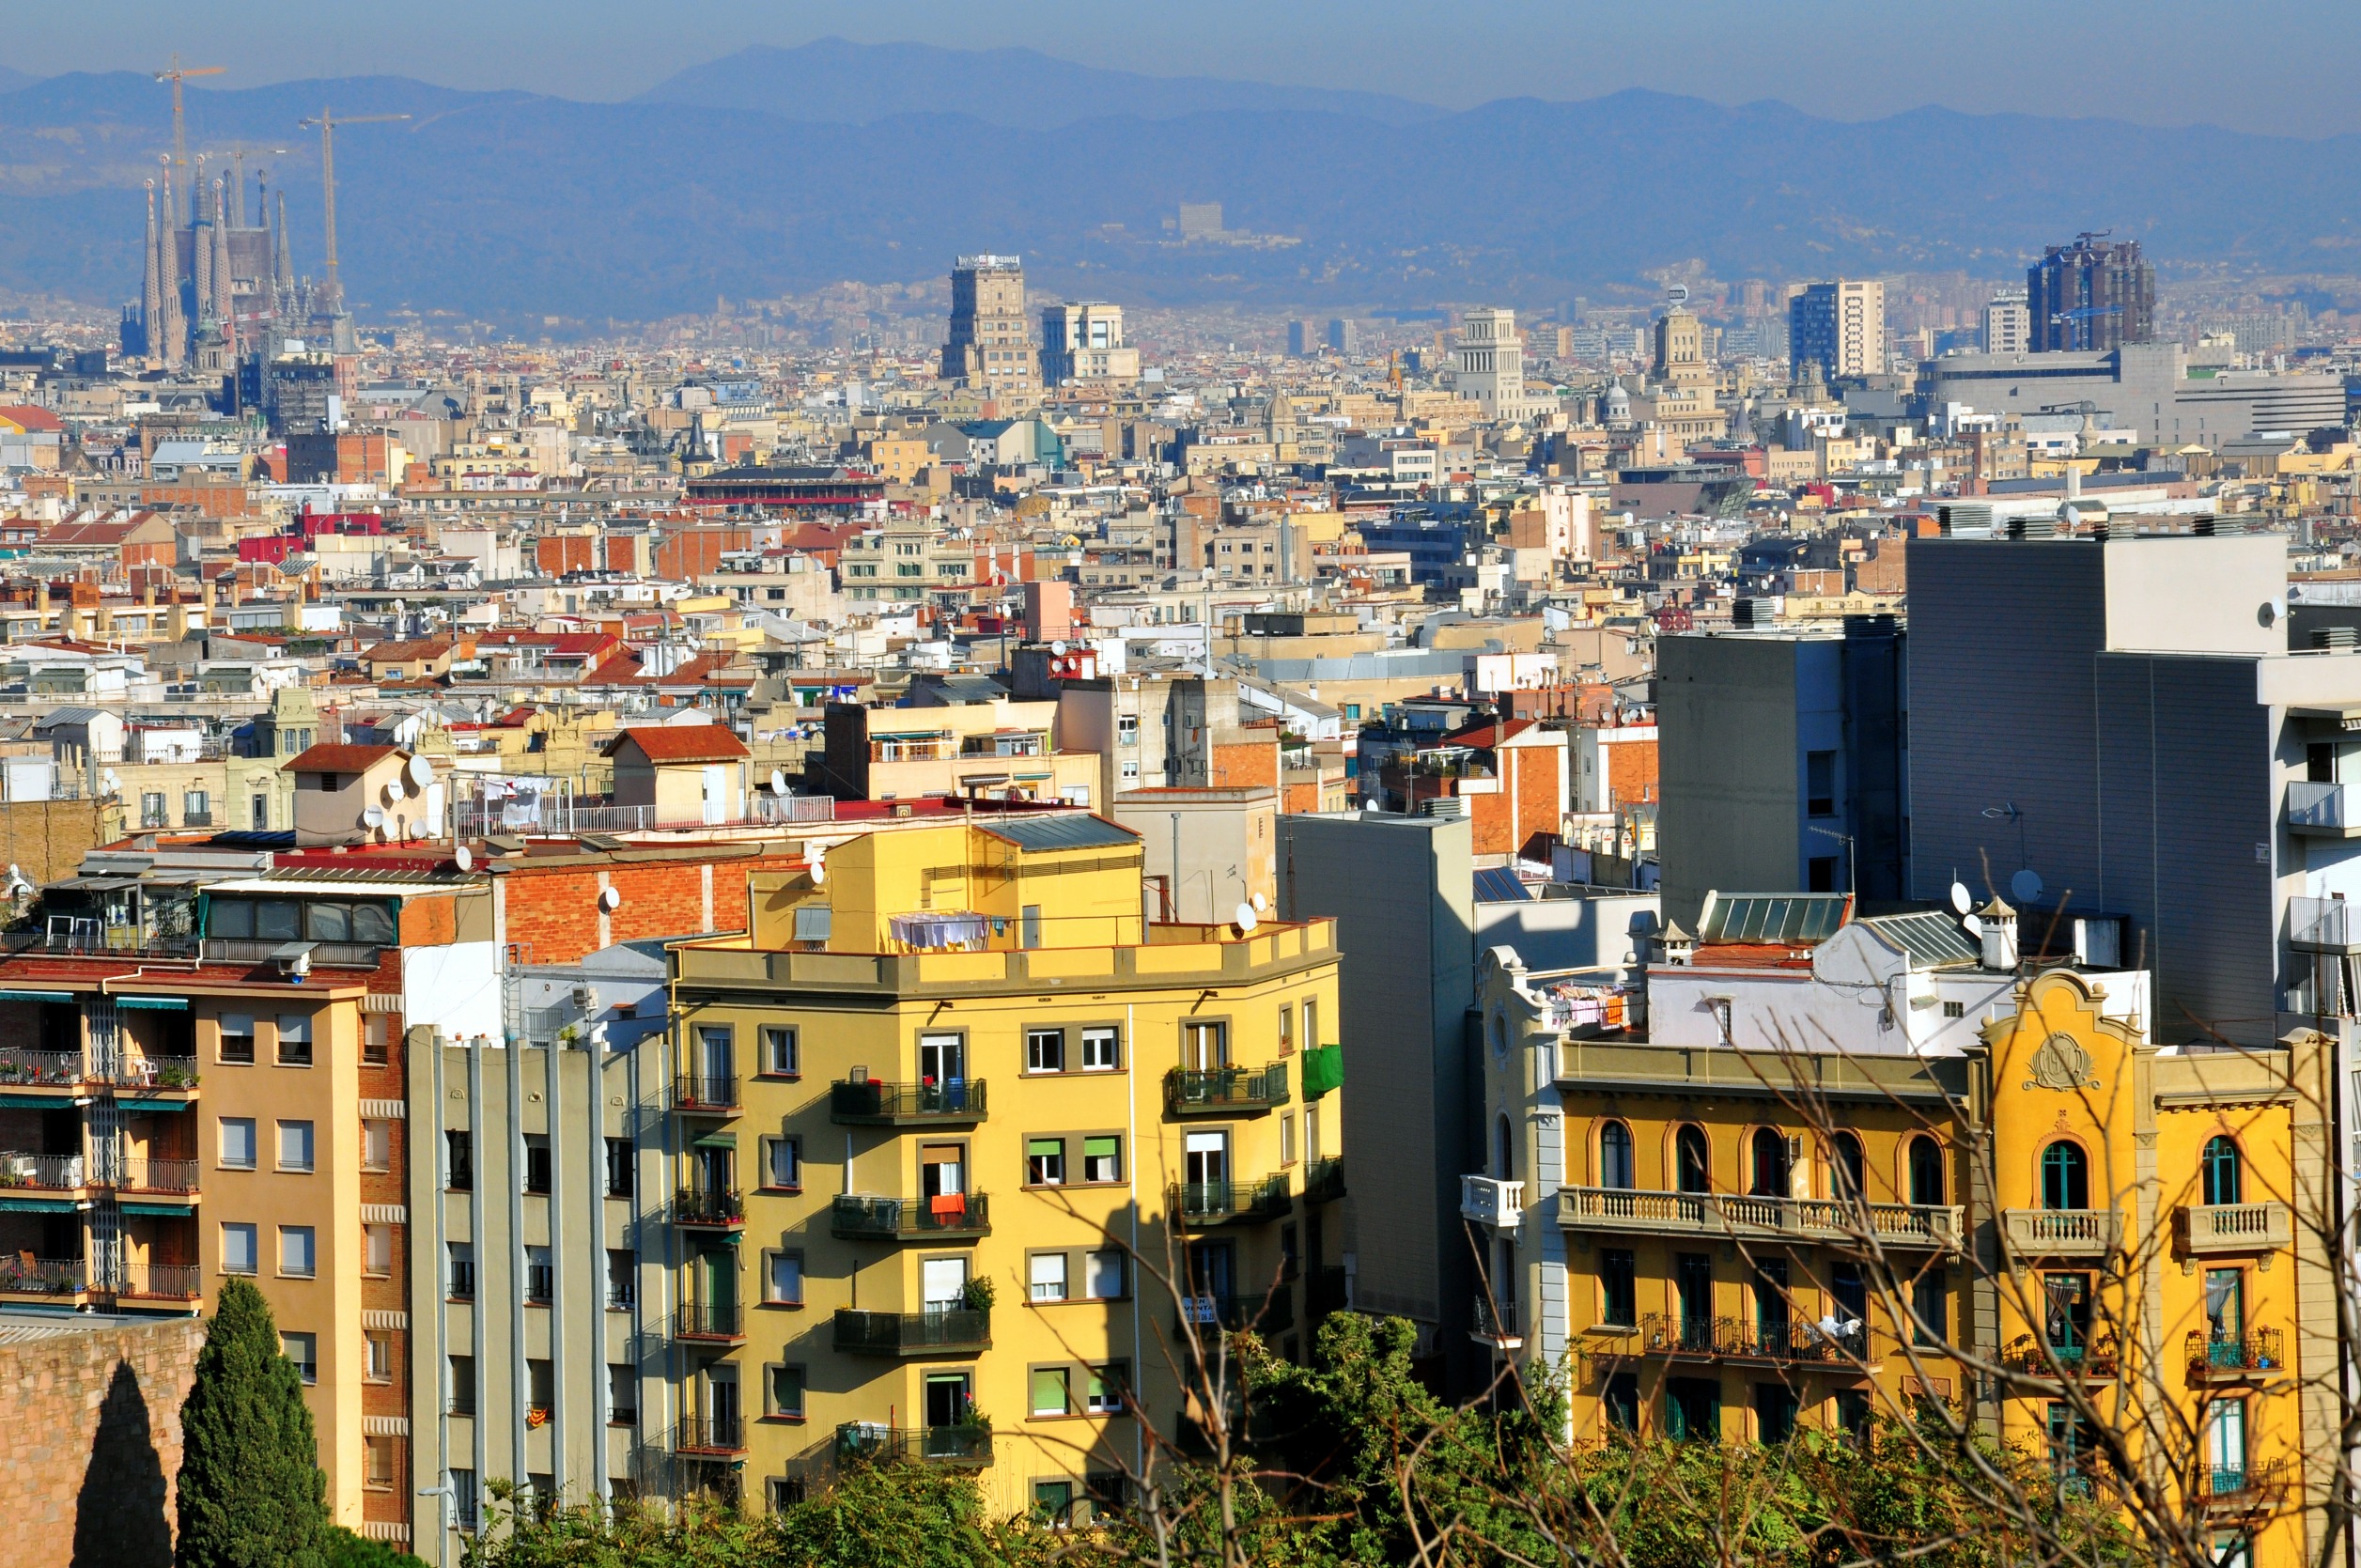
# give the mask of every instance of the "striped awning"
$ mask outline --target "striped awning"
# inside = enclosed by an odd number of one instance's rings
[[[187,1011],[191,1005],[186,998],[116,993],[112,999],[116,1006],[122,1009]]]
[[[79,1206],[75,1200],[63,1198],[41,1198],[7,1195],[0,1197],[0,1212],[20,1213],[73,1213]]]

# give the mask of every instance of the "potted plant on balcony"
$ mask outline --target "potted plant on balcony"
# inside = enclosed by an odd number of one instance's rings
[[[196,1069],[167,1062],[158,1068],[156,1079],[157,1087],[176,1090],[195,1088],[199,1079]]]
[[[996,1285],[988,1276],[978,1275],[970,1278],[962,1289],[961,1303],[964,1309],[988,1316],[996,1299]]]

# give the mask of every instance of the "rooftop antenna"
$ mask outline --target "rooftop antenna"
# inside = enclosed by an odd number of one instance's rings
[[[184,199],[193,187],[188,178],[189,163],[186,136],[183,84],[186,78],[224,74],[225,67],[182,67],[179,53],[174,52],[169,68],[152,73],[158,82],[169,81],[172,88],[173,163],[178,184]],[[188,221],[188,214],[179,211],[176,201],[171,226],[179,227]]]
[[[321,139],[325,242],[324,288],[331,311],[343,308],[336,233],[335,190],[333,147],[334,131],[337,126],[410,120],[412,116],[407,113],[337,117],[325,105],[318,116],[308,116],[300,122],[299,129],[319,128]]]

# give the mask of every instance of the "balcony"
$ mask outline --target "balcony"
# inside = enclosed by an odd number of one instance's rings
[[[993,1461],[992,1431],[989,1427],[966,1425],[899,1428],[866,1422],[847,1422],[838,1427],[831,1445],[831,1457],[839,1464],[857,1462],[913,1462],[964,1468],[987,1468]]]
[[[43,1260],[23,1255],[11,1257],[0,1256],[0,1296],[30,1296],[50,1299],[77,1296],[90,1290],[87,1262],[82,1259]]]
[[[191,1056],[131,1056],[103,1074],[104,1080],[119,1090],[136,1092],[157,1091],[178,1094],[194,1091],[200,1079],[195,1057]]]
[[[742,1342],[745,1336],[742,1309],[737,1303],[686,1302],[676,1311],[674,1327],[674,1339],[684,1342],[726,1344]]]
[[[2361,920],[2354,919],[2354,907],[2342,899],[2298,897],[2290,900],[2290,946],[2300,952],[2338,955],[2361,955]]]
[[[1461,1216],[1466,1221],[1497,1230],[1514,1231],[1522,1224],[1525,1184],[1521,1181],[1505,1181],[1480,1175],[1463,1175],[1461,1182]]]
[[[0,1152],[0,1190],[60,1193],[79,1193],[87,1184],[88,1172],[83,1156],[40,1156],[16,1151]]]
[[[675,1224],[689,1228],[732,1230],[742,1229],[745,1216],[742,1194],[735,1190],[681,1188],[676,1194],[673,1217]]]
[[[290,945],[302,949],[314,968],[374,970],[380,967],[381,948],[375,944],[286,939],[208,937],[198,945],[203,961],[214,964],[256,966],[277,962]]]
[[[1342,1157],[1311,1159],[1305,1163],[1303,1200],[1308,1206],[1342,1200],[1345,1192],[1344,1162]]]
[[[2174,1211],[2174,1238],[2177,1250],[2184,1256],[2245,1254],[2287,1249],[2293,1245],[2291,1208],[2286,1203],[2275,1202],[2217,1205],[2180,1205]]]
[[[960,1307],[941,1308],[913,1314],[841,1309],[834,1313],[832,1325],[833,1347],[843,1353],[903,1358],[974,1354],[991,1347],[989,1311]]]
[[[1202,1333],[1216,1329],[1233,1332],[1250,1329],[1262,1334],[1282,1332],[1294,1327],[1292,1294],[1283,1285],[1266,1295],[1193,1294],[1178,1298],[1176,1317],[1183,1335],[1192,1327]]]
[[[733,1456],[746,1452],[742,1421],[736,1416],[686,1417],[676,1429],[674,1448],[676,1453],[692,1456]]]
[[[141,1300],[196,1301],[201,1296],[200,1268],[195,1264],[133,1264],[126,1266],[124,1280],[115,1292],[118,1300]]]
[[[2361,817],[2348,812],[2345,785],[2293,779],[2288,783],[2286,793],[2286,817],[2290,831],[2302,835],[2340,839],[2353,837],[2361,831]]]
[[[676,1110],[698,1114],[732,1114],[738,1107],[738,1082],[734,1075],[699,1075],[684,1074],[676,1076],[673,1088],[673,1106]]]
[[[1731,1316],[1691,1317],[1677,1313],[1644,1313],[1637,1326],[1638,1343],[1630,1353],[1796,1367],[1824,1366],[1856,1373],[1871,1365],[1872,1339],[1864,1327],[1825,1329],[1811,1322],[1779,1322]]]
[[[1167,1221],[1177,1221],[1191,1228],[1228,1223],[1259,1223],[1283,1218],[1293,1210],[1288,1180],[1284,1172],[1250,1184],[1227,1181],[1173,1184],[1166,1190]]]
[[[80,1053],[8,1048],[0,1048],[0,1092],[18,1093],[25,1091],[50,1092],[66,1097],[82,1090],[89,1077]]]
[[[1511,1350],[1521,1348],[1524,1343],[1520,1327],[1518,1305],[1514,1300],[1496,1301],[1488,1296],[1478,1294],[1473,1300],[1470,1335],[1475,1342],[1497,1349]]]
[[[113,1184],[125,1200],[135,1200],[139,1194],[173,1200],[183,1205],[194,1199],[199,1191],[200,1162],[191,1159],[130,1157],[121,1161],[120,1170]]]
[[[2292,1465],[2283,1458],[2260,1465],[2210,1466],[2198,1471],[2195,1491],[2208,1510],[2224,1513],[2261,1512],[2276,1504],[2294,1475]]]
[[[1349,1276],[1342,1265],[1328,1265],[1311,1270],[1306,1281],[1306,1307],[1308,1317],[1315,1324],[1331,1313],[1351,1310]]]
[[[2217,1336],[2206,1329],[2192,1330],[2184,1337],[2186,1359],[2190,1383],[2245,1383],[2270,1381],[2289,1372],[2281,1347],[2281,1332],[2275,1328],[2263,1328],[2239,1336]]]
[[[839,1238],[886,1241],[973,1240],[990,1234],[986,1194],[945,1194],[934,1198],[910,1200],[863,1195],[838,1195],[831,1203],[831,1233]]]
[[[1175,1116],[1256,1114],[1288,1103],[1290,1096],[1287,1065],[1277,1062],[1257,1074],[1237,1066],[1203,1070],[1172,1068],[1165,1077],[1166,1113]]]
[[[1861,1203],[1839,1199],[1823,1200],[1568,1186],[1560,1189],[1558,1222],[1562,1228],[1631,1234],[1774,1241],[1840,1243],[1872,1240],[1889,1247],[1955,1250],[1961,1246],[1965,1223],[1961,1206]]]
[[[2004,1209],[2003,1234],[2007,1252],[2020,1258],[2104,1258],[2115,1252],[2120,1244],[2121,1218],[2116,1210]]]
[[[986,1081],[982,1079],[955,1079],[948,1082],[892,1083],[873,1079],[864,1081],[838,1081],[831,1083],[830,1119],[839,1125],[896,1126],[971,1125],[986,1119]]]
[[[2114,1379],[2119,1370],[2118,1347],[2112,1335],[2103,1335],[2083,1343],[2053,1344],[2028,1335],[2016,1337],[2004,1347],[1999,1359],[2005,1368],[2021,1375],[2051,1381],[2101,1381]]]

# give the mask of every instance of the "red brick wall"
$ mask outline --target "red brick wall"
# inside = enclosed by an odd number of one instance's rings
[[[7,1389],[9,1419],[0,1425],[0,1512],[8,1562],[31,1564],[103,1563],[129,1568],[169,1568],[174,1513],[172,1488],[181,1457],[179,1413],[206,1332],[199,1319],[168,1319],[133,1327],[67,1332],[0,1346],[0,1388]]]
[[[654,556],[654,575],[676,581],[687,581],[720,569],[720,556],[725,551],[742,551],[753,548],[753,532],[742,527],[684,529],[672,533],[658,545]]]
[[[1534,842],[1561,832],[1562,825],[1559,808],[1560,791],[1567,753],[1562,745],[1506,749],[1499,753],[1504,792],[1514,787],[1514,815],[1509,849],[1536,858],[1547,859],[1546,850]]]
[[[1619,742],[1600,747],[1607,768],[1609,804],[1637,804],[1658,800],[1658,743],[1654,740]]]
[[[558,576],[568,572],[590,571],[598,566],[596,536],[587,535],[543,536],[535,541],[535,559],[537,571],[543,576]]]
[[[1280,746],[1275,732],[1268,737],[1231,743],[1217,743],[1212,746],[1208,780],[1210,787],[1276,787],[1280,782]]]
[[[536,964],[570,962],[613,942],[744,929],[747,917],[747,877],[753,871],[784,868],[799,858],[784,850],[757,857],[613,864],[564,870],[518,870],[502,878],[505,941],[519,945],[520,960]],[[602,940],[598,899],[601,868],[621,902],[608,918]],[[705,865],[712,866],[711,917],[706,914]]]

